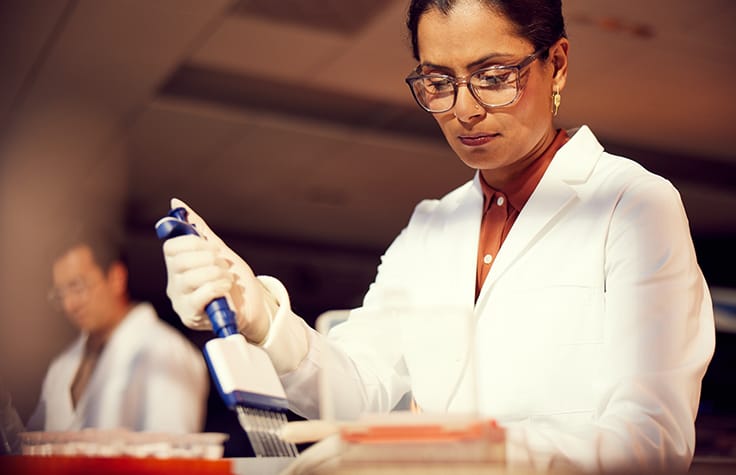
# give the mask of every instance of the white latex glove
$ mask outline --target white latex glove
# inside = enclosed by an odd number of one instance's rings
[[[339,473],[344,466],[340,464],[342,455],[349,449],[338,434],[333,434],[312,445],[302,452],[279,474],[282,475],[301,475],[321,473]]]
[[[163,246],[168,281],[166,292],[183,324],[190,328],[199,330],[212,329],[211,324],[204,310],[205,306],[213,299],[225,296],[236,315],[238,330],[251,342],[259,344],[267,337],[270,325],[278,307],[276,300],[256,277],[248,264],[227,246],[207,225],[204,220],[183,202],[175,198],[171,202],[171,208],[183,207],[188,211],[187,221],[194,225],[200,236],[187,235],[168,239]]]

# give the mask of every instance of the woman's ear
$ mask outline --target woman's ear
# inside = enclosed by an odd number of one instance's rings
[[[568,59],[569,41],[565,38],[560,38],[550,49],[550,57],[553,68],[552,87],[553,85],[553,90],[560,91],[564,89],[566,82],[568,66]]]

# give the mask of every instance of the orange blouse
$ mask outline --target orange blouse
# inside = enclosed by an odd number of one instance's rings
[[[484,196],[484,210],[481,225],[477,260],[476,291],[475,295],[477,299],[484,281],[504,241],[520,212],[539,183],[557,151],[569,140],[569,136],[564,129],[559,129],[553,141],[540,157],[532,163],[518,176],[509,182],[505,190],[497,190],[488,185],[481,174],[480,180]]]

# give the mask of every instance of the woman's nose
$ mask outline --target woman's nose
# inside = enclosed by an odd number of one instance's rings
[[[485,113],[485,109],[475,98],[466,84],[458,85],[457,94],[454,110],[454,114],[457,119],[462,122],[470,122],[479,117],[482,117]]]

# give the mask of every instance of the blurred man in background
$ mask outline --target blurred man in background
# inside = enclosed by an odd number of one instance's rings
[[[154,308],[148,303],[133,303],[128,295],[128,271],[116,239],[101,232],[83,231],[67,242],[53,258],[51,300],[80,331],[80,335],[69,347],[53,360],[46,374],[39,402],[28,423],[28,430],[66,431],[87,428],[125,428],[137,431],[157,431],[177,433],[200,432],[204,424],[209,382],[203,357],[196,347],[178,331],[158,318]]]

